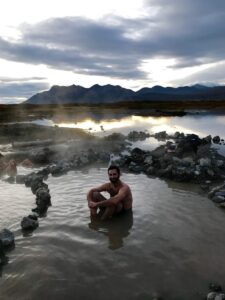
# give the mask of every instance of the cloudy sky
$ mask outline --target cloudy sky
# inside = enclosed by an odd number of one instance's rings
[[[37,1],[23,0],[16,1],[8,0],[1,3],[0,18],[0,103],[21,102],[36,93],[48,89],[53,85],[81,85],[88,88],[94,84],[118,84],[130,89],[137,90],[145,86],[151,87],[155,85],[171,86],[190,85],[197,83],[210,84],[225,84],[225,0],[219,0],[62,0],[41,0]]]

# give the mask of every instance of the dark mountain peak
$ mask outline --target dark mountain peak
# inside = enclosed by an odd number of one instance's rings
[[[98,89],[102,87],[103,86],[101,86],[98,84],[95,84],[89,88],[92,89]]]
[[[63,86],[53,85],[50,89],[49,91],[51,92],[52,91],[56,91],[57,89],[62,87]]]
[[[124,88],[119,85],[114,85],[108,84],[103,86],[96,84],[88,88],[73,84],[70,86],[61,86],[55,85],[51,87],[49,91],[41,92],[33,96],[26,101],[25,102],[29,104],[74,104],[87,103],[85,104],[94,103],[111,103],[129,101],[164,101],[205,100],[225,100],[225,86],[208,87],[198,84],[193,86],[171,87],[165,87],[158,85],[154,86],[151,88],[145,87],[135,92],[132,90]]]
[[[151,88],[154,90],[159,90],[157,89],[161,90],[159,89],[164,89],[164,87],[159,85],[156,85]]]

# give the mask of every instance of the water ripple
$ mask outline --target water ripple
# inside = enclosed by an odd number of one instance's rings
[[[65,299],[74,299],[74,295],[79,299],[95,299],[104,300],[107,293],[109,299],[140,299],[144,294],[151,295],[157,291],[169,299],[173,299],[172,295],[178,295],[178,299],[198,299],[194,291],[206,290],[208,282],[218,280],[222,285],[221,278],[225,278],[225,270],[223,266],[225,247],[225,219],[224,212],[217,208],[214,204],[191,185],[177,184],[147,177],[145,175],[123,174],[122,179],[130,185],[134,196],[134,204],[133,213],[104,222],[97,220],[90,220],[86,197],[87,190],[106,181],[106,168],[92,168],[86,172],[76,171],[61,177],[49,177],[47,182],[49,186],[53,205],[49,208],[47,218],[41,218],[39,228],[30,235],[24,237],[21,232],[19,223],[22,217],[29,213],[34,204],[35,197],[27,187],[20,185],[0,182],[1,198],[1,227],[9,227],[15,231],[16,237],[16,249],[9,253],[10,263],[4,268],[0,284],[1,299],[5,300],[14,299]],[[34,284],[30,284],[31,279]]]

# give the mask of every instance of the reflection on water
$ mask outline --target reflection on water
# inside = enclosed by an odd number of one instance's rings
[[[201,138],[210,134],[213,136],[216,135],[224,136],[224,129],[225,117],[213,115],[188,115],[181,117],[163,117],[141,116],[132,115],[128,116],[122,116],[118,115],[117,117],[110,118],[110,116],[102,116],[101,118],[89,117],[79,118],[79,120],[74,119],[73,121],[65,119],[55,120],[49,120],[45,119],[41,120],[37,120],[32,122],[40,125],[55,126],[73,128],[80,128],[100,136],[104,136],[112,133],[113,132],[118,132],[126,134],[133,130],[144,131],[146,130],[151,133],[155,133],[161,131],[166,131],[171,134],[177,131],[188,133],[193,133],[198,134]]]
[[[152,299],[154,294],[158,294],[168,300],[180,299],[185,300],[199,300],[199,294],[206,294],[209,282],[216,281],[225,286],[225,270],[224,263],[225,241],[225,216],[223,211],[215,206],[205,195],[194,189],[193,185],[170,182],[149,178],[142,174],[138,175],[124,173],[121,179],[131,187],[134,200],[133,205],[133,213],[118,216],[108,221],[90,220],[89,211],[86,199],[86,193],[92,187],[106,181],[107,168],[93,168],[83,171],[70,172],[62,177],[49,177],[48,182],[52,199],[52,205],[49,209],[47,217],[39,220],[39,227],[30,235],[24,237],[20,229],[20,221],[23,216],[28,214],[35,201],[35,197],[28,188],[22,185],[12,185],[1,182],[0,189],[4,194],[4,201],[1,200],[1,227],[8,227],[16,233],[16,248],[8,254],[9,264],[4,266],[0,283],[0,290],[1,300],[28,299],[37,300],[41,298],[58,300],[73,299],[95,300],[114,299],[120,300],[129,299],[134,300]]]
[[[96,300],[112,299],[122,300],[127,299],[136,300],[151,299],[153,294],[160,294],[166,299],[199,300],[199,293],[206,294],[209,281],[216,281],[225,286],[225,269],[224,264],[225,242],[225,215],[223,210],[219,209],[193,185],[149,178],[144,175],[124,174],[122,179],[131,187],[134,199],[133,213],[120,216],[108,221],[90,220],[86,199],[86,193],[92,187],[106,181],[107,168],[92,168],[84,172],[76,171],[61,177],[49,177],[48,182],[53,205],[49,209],[47,217],[40,219],[40,227],[30,235],[24,236],[20,228],[20,222],[23,217],[29,214],[35,203],[35,197],[25,185],[10,184],[0,181],[1,209],[0,228],[7,227],[16,233],[16,249],[8,254],[9,263],[0,274],[0,290],[1,300],[28,299],[37,300],[41,298],[59,300],[69,299]],[[200,116],[169,117],[115,116],[104,115],[96,117],[91,118],[86,116],[81,117],[42,119],[42,124],[84,128],[99,135],[105,135],[115,132],[127,133],[132,130],[146,130],[153,132],[164,130],[171,133],[177,131],[197,133],[201,136],[212,135],[224,136],[224,117],[208,115]],[[151,138],[144,141],[146,148],[156,142]],[[19,174],[25,174],[26,170],[18,167]],[[41,122],[37,117],[37,124]]]
[[[105,221],[100,220],[100,218],[91,218],[91,222],[88,224],[89,228],[95,230],[100,233],[104,235],[108,238],[109,245],[108,248],[112,250],[115,250],[120,248],[123,247],[123,239],[125,239],[129,234],[133,224],[133,214],[132,210],[122,214],[118,216],[115,216],[113,219]]]

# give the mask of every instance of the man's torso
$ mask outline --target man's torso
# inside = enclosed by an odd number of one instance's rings
[[[126,190],[126,195],[122,201],[120,202],[123,204],[123,208],[126,210],[131,209],[132,207],[132,203],[133,199],[132,198],[132,194],[130,189],[129,186],[122,182],[121,183],[118,187],[115,186],[111,183],[108,184],[107,192],[110,194],[110,197],[114,197],[115,196],[119,193],[120,189],[125,188]]]

